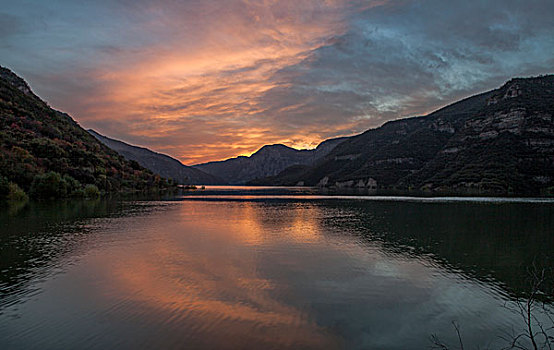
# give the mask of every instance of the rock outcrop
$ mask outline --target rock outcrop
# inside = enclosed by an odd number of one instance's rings
[[[385,189],[424,190],[431,191],[534,195],[547,194],[554,191],[554,75],[513,79],[498,89],[480,94],[455,103],[423,117],[415,117],[389,122],[380,127],[347,139],[314,165],[296,176],[287,178],[292,184],[302,180],[307,185],[346,187],[360,188],[370,177],[373,181],[370,187]],[[288,184],[277,176],[270,183]]]

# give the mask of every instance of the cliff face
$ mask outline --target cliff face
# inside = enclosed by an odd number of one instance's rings
[[[554,76],[525,79],[514,79],[492,93],[478,113],[465,120],[435,157],[418,172],[404,179],[404,183],[420,187],[435,189],[456,189],[487,190],[495,192],[530,193],[538,193],[554,186]]]
[[[220,184],[224,184],[225,181],[215,176],[206,173],[200,170],[184,165],[178,160],[167,155],[154,152],[146,148],[139,147],[128,144],[121,141],[115,140],[99,134],[93,130],[88,130],[90,134],[107,146],[114,150],[127,159],[136,161],[142,166],[164,177],[172,179],[181,184],[203,184],[207,185]]]
[[[554,75],[540,77],[511,80],[499,89],[474,96],[448,106],[426,116],[393,121],[349,139],[339,145],[314,166],[291,179],[287,184],[302,182],[308,185],[347,187],[366,187],[431,190],[448,192],[536,194],[549,192],[554,184]]]
[[[338,138],[325,141],[319,145],[316,149],[310,150],[297,150],[280,144],[264,146],[250,157],[243,156],[229,159],[224,161],[212,162],[195,165],[194,167],[205,172],[224,179],[227,182],[231,184],[243,184],[255,179],[276,175],[288,167],[295,165],[311,165],[326,155],[338,144],[345,140],[345,138]]]

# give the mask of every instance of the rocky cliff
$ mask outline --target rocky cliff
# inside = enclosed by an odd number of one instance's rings
[[[554,75],[537,77],[513,79],[498,89],[474,96],[448,106],[426,116],[397,120],[345,140],[313,166],[292,177],[286,170],[279,176],[267,180],[265,184],[295,184],[301,181],[307,185],[436,191],[445,192],[536,195],[552,192],[554,183]],[[289,181],[281,181],[285,176]]]

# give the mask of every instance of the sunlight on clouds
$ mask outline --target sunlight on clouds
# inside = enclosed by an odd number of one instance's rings
[[[253,153],[265,144],[281,143],[298,148],[312,148],[325,139],[359,133],[393,119],[425,114],[455,101],[499,86],[512,77],[552,73],[554,50],[552,14],[554,3],[535,0],[524,2],[464,2],[384,0],[330,0],[324,1],[302,0],[158,0],[101,0],[86,3],[63,0],[52,2],[30,0],[26,2],[6,2],[0,17],[0,54],[5,65],[24,77],[38,94],[54,107],[69,113],[86,128],[92,128],[108,136],[175,156],[187,165]]]
[[[186,139],[181,149],[172,147],[171,152],[187,162],[198,162],[237,155],[236,150],[241,154],[250,154],[265,143],[287,142],[290,138],[281,136],[278,130],[271,130],[271,120],[264,120],[265,105],[259,103],[259,97],[273,88],[286,86],[287,82],[277,82],[271,79],[277,71],[307,59],[311,51],[323,45],[328,38],[344,31],[343,17],[346,4],[340,0],[317,3],[306,1],[231,2],[225,9],[209,9],[216,20],[201,24],[203,29],[197,41],[185,33],[173,37],[171,43],[165,41],[156,47],[149,47],[134,60],[114,69],[100,70],[94,74],[103,82],[102,101],[109,101],[106,105],[90,104],[90,109],[81,114],[81,119],[89,125],[102,118],[116,119],[130,124],[129,136],[147,141],[173,134],[177,125],[181,126],[180,130],[191,124],[201,125],[206,131],[206,143],[215,143],[221,135],[221,129],[227,130],[227,147],[215,152],[190,154]],[[195,17],[200,9],[185,13],[154,13],[157,18],[148,22],[155,31],[165,26],[168,32],[187,28],[187,21],[195,22]],[[293,145],[314,145],[309,136],[304,141]],[[251,125],[265,125],[262,132],[257,132]],[[156,144],[158,150],[168,151],[164,144]],[[296,106],[284,106],[283,112]],[[194,50],[187,50],[193,40]],[[190,136],[185,132],[180,136],[185,139]]]

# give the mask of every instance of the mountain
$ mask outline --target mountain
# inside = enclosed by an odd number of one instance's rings
[[[346,139],[313,166],[302,170],[286,169],[278,176],[257,182],[261,184],[295,184],[302,180],[306,185],[414,190],[461,193],[539,195],[554,192],[554,75],[537,77],[512,79],[500,88],[471,97],[445,107],[426,116],[403,119],[389,122],[380,127]]]
[[[62,197],[73,195],[93,194],[99,192],[158,190],[171,187],[166,180],[142,167],[137,163],[128,161],[114,151],[101,143],[80,126],[67,114],[54,110],[33,93],[25,81],[6,68],[0,67],[0,197],[10,196],[10,192],[20,193],[24,191],[35,197]]]
[[[172,179],[177,183],[186,184],[224,184],[225,181],[213,175],[204,172],[195,168],[183,165],[180,161],[167,155],[152,151],[146,148],[134,146],[121,141],[109,138],[100,134],[93,130],[89,129],[88,132],[108,147],[114,150],[127,159],[136,161],[142,166],[164,177]]]
[[[312,166],[306,165],[297,164],[286,168],[280,172],[276,175],[263,178],[259,178],[251,180],[246,183],[247,185],[256,186],[265,186],[269,185],[274,186],[293,186],[291,185],[303,186],[305,185],[304,181],[298,179],[306,172],[310,170]]]
[[[312,150],[298,150],[281,144],[269,145],[264,146],[255,153],[249,157],[241,156],[221,161],[210,162],[196,165],[194,167],[212,175],[220,177],[230,184],[243,184],[255,179],[276,175],[286,168],[293,165],[311,165],[326,155],[337,145],[346,139],[344,138],[337,138],[324,141]]]

